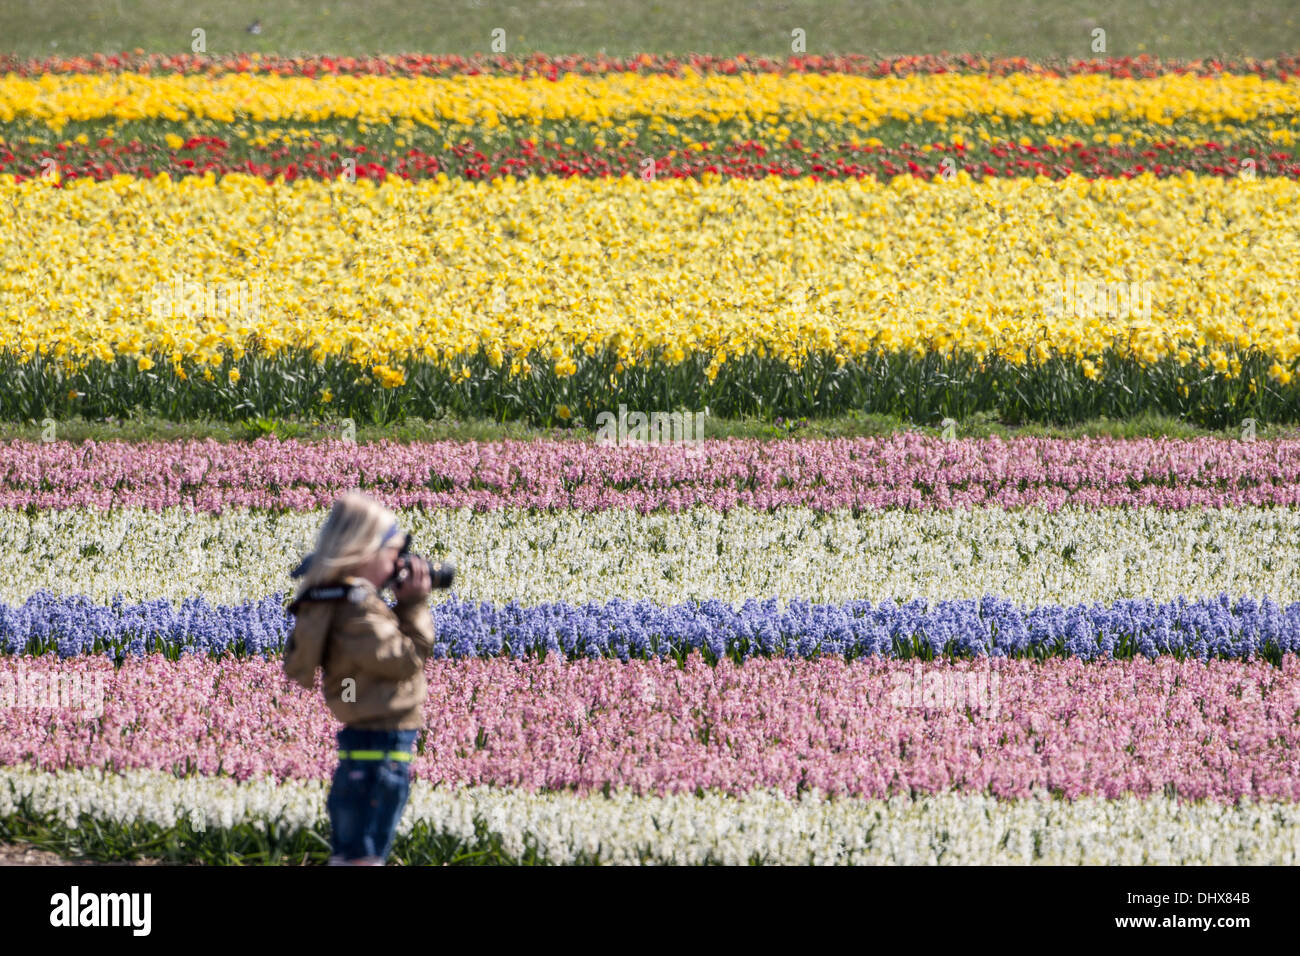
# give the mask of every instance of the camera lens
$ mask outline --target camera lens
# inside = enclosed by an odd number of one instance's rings
[[[413,552],[409,552],[399,555],[393,576],[389,583],[393,588],[403,583],[410,575],[416,566],[415,562],[424,562],[429,571],[431,587],[438,589],[449,589],[454,581],[455,573],[454,565],[449,561],[445,561],[435,564],[424,557]]]
[[[447,589],[452,585],[455,573],[454,566],[447,560],[435,565],[430,564],[430,574],[432,587],[439,589]]]

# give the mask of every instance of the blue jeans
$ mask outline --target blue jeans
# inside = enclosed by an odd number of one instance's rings
[[[382,759],[341,758],[334,775],[328,799],[328,809],[331,827],[331,853],[347,861],[371,856],[385,861],[393,843],[396,828],[409,796],[411,763],[389,758],[392,751],[411,753],[417,734],[416,730],[392,731],[369,731],[344,727],[337,735],[339,751],[382,751]]]

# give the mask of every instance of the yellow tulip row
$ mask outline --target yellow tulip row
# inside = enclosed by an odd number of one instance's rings
[[[570,120],[609,124],[653,113],[670,120],[775,122],[789,116],[869,127],[892,120],[942,123],[967,117],[991,116],[1044,124],[1054,121],[1085,123],[1127,119],[1165,126],[1183,118],[1210,124],[1273,118],[1292,120],[1300,113],[1300,76],[1281,81],[1250,75],[1168,75],[1147,79],[1124,79],[1098,75],[1059,77],[1019,74],[1003,77],[951,74],[874,78],[836,74],[697,75],[688,71],[685,76],[613,74],[590,78],[571,73],[556,81],[499,76],[420,77],[334,76],[312,78],[230,73],[219,76],[112,74],[7,76],[0,80],[0,123],[28,117],[58,126],[70,121],[210,118],[225,123],[241,118],[263,121],[322,121],[341,118],[383,124],[403,119],[430,126],[459,125],[490,128],[512,121]]]
[[[273,356],[290,345],[381,366],[379,379],[396,384],[404,360],[434,360],[451,367],[479,350],[521,372],[530,350],[568,375],[577,357],[607,346],[630,366],[654,351],[671,364],[695,353],[711,356],[710,374],[738,353],[776,355],[798,365],[812,349],[837,353],[843,361],[875,348],[1045,357],[1052,349],[1091,360],[1116,342],[1144,363],[1170,354],[1232,375],[1233,365],[1218,350],[1254,346],[1276,357],[1275,376],[1283,378],[1300,358],[1300,183],[1278,178],[1245,181],[1206,177],[971,181],[962,173],[955,182],[763,180],[512,179],[483,183],[455,180],[270,183],[247,176],[72,181],[64,188],[0,176],[0,333],[25,360],[40,352],[68,362],[122,355],[213,363],[253,350]]]

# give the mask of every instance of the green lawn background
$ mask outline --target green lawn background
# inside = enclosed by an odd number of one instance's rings
[[[1221,55],[1266,57],[1300,51],[1300,1],[1226,2],[1211,0],[1107,0],[1103,2],[1000,0],[736,0],[429,0],[425,3],[393,0],[208,0],[186,3],[164,0],[0,0],[0,51],[27,57],[130,51],[189,53],[194,29],[203,28],[209,55],[241,51],[356,54],[412,51],[448,54],[491,53],[492,30],[504,29],[508,53],[597,53],[624,55],[637,52],[788,55],[791,51],[791,30],[804,29],[809,54],[975,52],[1004,55],[1092,58],[1094,28],[1106,30],[1106,55],[1196,58]],[[261,34],[246,32],[259,19]]]

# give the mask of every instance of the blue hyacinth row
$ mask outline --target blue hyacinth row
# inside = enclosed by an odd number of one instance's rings
[[[434,657],[561,655],[570,658],[681,656],[697,648],[709,657],[729,656],[739,661],[758,655],[805,658],[823,654],[850,656],[1069,656],[1087,659],[1172,654],[1182,657],[1271,658],[1300,650],[1300,605],[1220,597],[1162,602],[1145,599],[1067,606],[1019,607],[1001,596],[930,602],[854,601],[836,605],[793,600],[782,610],[775,599],[746,601],[739,609],[718,600],[664,606],[645,601],[614,600],[604,604],[493,605],[453,599],[432,606],[437,634]],[[114,658],[145,653],[267,655],[279,652],[292,625],[283,594],[236,606],[212,606],[201,598],[187,599],[178,608],[166,600],[99,605],[84,597],[37,592],[19,607],[0,604],[0,648],[7,653],[105,654]]]

